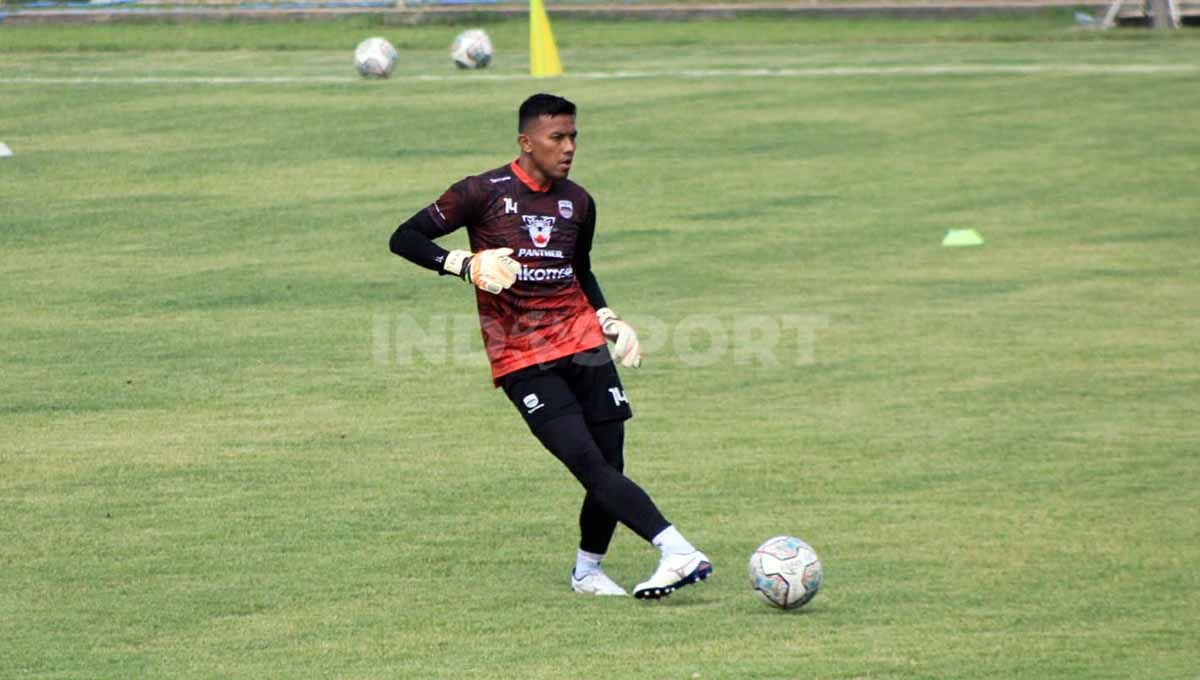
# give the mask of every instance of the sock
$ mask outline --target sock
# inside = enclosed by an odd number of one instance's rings
[[[673,525],[669,525],[652,539],[652,543],[661,550],[663,554],[686,554],[696,551],[695,547],[687,541]]]
[[[604,556],[603,554],[592,553],[578,548],[577,553],[577,557],[574,569],[574,575],[576,579],[581,578],[589,573],[596,572],[601,570],[601,562]]]

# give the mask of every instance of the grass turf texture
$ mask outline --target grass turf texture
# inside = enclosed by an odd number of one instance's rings
[[[793,20],[770,17],[725,21],[706,20],[669,22],[563,20],[551,18],[559,48],[650,47],[756,47],[763,44],[846,45],[947,42],[1080,42],[1098,43],[1191,40],[1195,31],[1183,30],[1161,35],[1145,30],[1124,30],[1104,32],[1072,31],[1072,12],[1050,11],[1023,17],[983,17],[962,21],[913,20],[909,21],[813,19]],[[114,24],[2,25],[0,52],[195,50],[204,51],[347,50],[368,34],[385,35],[399,50],[448,50],[455,27],[444,25],[399,26],[385,24],[380,17],[359,17],[340,21],[265,23],[205,22],[173,24]],[[484,14],[475,18],[488,31],[499,52],[502,64],[528,55],[528,20],[505,20]]]
[[[0,161],[2,246],[0,450],[0,676],[16,678],[565,678],[1194,678],[1200,640],[1197,393],[1198,277],[1195,111],[1200,110],[1197,73],[513,81],[470,80],[453,72],[445,52],[455,27],[386,30],[404,50],[397,80],[369,84],[349,76],[349,48],[369,27],[352,23],[289,26],[0,28],[0,78],[98,77],[96,85],[0,82],[0,137],[17,155]],[[628,428],[628,471],[715,561],[715,579],[656,604],[576,597],[566,592],[579,490],[488,382],[476,339],[438,360],[398,361],[410,347],[396,329],[408,318],[438,338],[438,322],[474,311],[468,288],[408,265],[385,251],[391,229],[455,179],[512,158],[516,103],[543,88],[580,103],[581,148],[574,176],[598,197],[600,222],[594,262],[609,300],[660,346],[624,378],[637,415]],[[556,24],[567,70],[979,64],[1197,64],[1200,42],[1139,32],[1083,36],[1038,19],[1030,23],[835,23]],[[824,557],[827,590],[797,615],[767,610],[749,594],[744,564],[757,542],[781,532],[805,537]],[[812,364],[795,338],[780,338],[776,366],[713,363],[700,366],[680,326],[706,319],[731,336],[750,316],[775,320],[791,314],[817,320]],[[348,75],[344,83],[267,85],[117,84],[103,79],[159,76]],[[656,554],[620,529],[606,566],[627,587],[650,574]],[[521,22],[496,25],[498,74],[524,70]],[[989,242],[978,249],[941,249],[947,228],[978,228]],[[462,82],[404,79],[429,73],[463,77]],[[179,34],[189,51],[164,52]]]

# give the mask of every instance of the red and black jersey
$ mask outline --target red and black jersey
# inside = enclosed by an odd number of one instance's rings
[[[595,223],[595,207],[592,197],[580,186],[564,178],[540,187],[515,162],[455,183],[426,211],[437,227],[434,237],[467,227],[471,252],[508,247],[522,267],[516,283],[498,296],[476,289],[476,299],[484,342],[491,365],[493,379],[531,365],[548,362],[605,344],[592,304],[581,287],[576,270],[582,264],[590,272],[589,254]]]

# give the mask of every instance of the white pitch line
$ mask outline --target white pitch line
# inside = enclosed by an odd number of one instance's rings
[[[628,71],[567,73],[563,78],[593,80],[667,78],[705,79],[730,78],[792,78],[1007,75],[1061,74],[1066,75],[1130,75],[1184,73],[1200,73],[1200,64],[1101,64],[1093,65],[1062,64],[1058,65],[951,65],[872,67],[824,67],[802,68]],[[361,80],[353,76],[284,76],[272,77],[206,76],[92,77],[29,77],[0,77],[0,84],[17,85],[175,85],[348,84]],[[531,79],[527,74],[473,73],[469,74],[426,74],[393,76],[392,81],[441,82],[471,80],[509,81]]]

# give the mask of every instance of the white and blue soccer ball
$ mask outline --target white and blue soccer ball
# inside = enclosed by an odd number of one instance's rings
[[[355,52],[355,66],[359,74],[365,78],[387,78],[392,72],[396,64],[398,55],[394,47],[385,39],[381,37],[372,37],[364,40],[357,45]]]
[[[757,597],[768,605],[782,609],[798,609],[810,601],[820,591],[823,575],[822,566],[814,549],[801,539],[789,536],[778,536],[767,540],[754,551],[749,560],[749,574],[751,585]]]
[[[482,29],[470,29],[459,34],[455,39],[450,50],[451,56],[456,66],[462,69],[477,69],[484,68],[491,62],[493,55],[493,48],[490,38]]]

